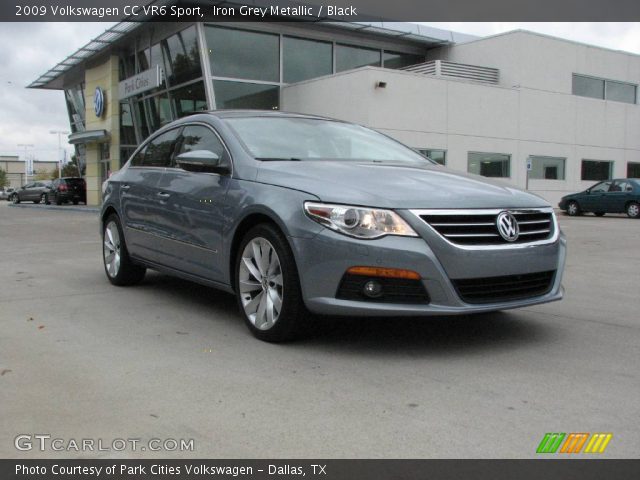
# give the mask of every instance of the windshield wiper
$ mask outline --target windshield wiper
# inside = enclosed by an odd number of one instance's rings
[[[299,158],[294,157],[288,158],[268,157],[256,157],[256,160],[265,161],[301,161],[301,159]]]

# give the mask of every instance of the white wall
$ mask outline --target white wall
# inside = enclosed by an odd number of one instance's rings
[[[447,150],[447,166],[466,172],[468,151],[505,153],[511,155],[511,182],[521,187],[526,185],[526,163],[529,155],[566,157],[566,180],[530,180],[529,188],[555,204],[563,194],[584,189],[595,182],[579,180],[582,158],[615,161],[614,177],[626,177],[626,162],[640,162],[640,106],[574,96],[557,88],[552,91],[480,84],[459,80],[448,80],[395,70],[368,67],[295,84],[282,88],[281,110],[323,115],[363,124],[384,132],[413,147]],[[378,81],[388,82],[386,89],[375,88]]]

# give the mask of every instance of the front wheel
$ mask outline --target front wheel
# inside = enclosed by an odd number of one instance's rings
[[[605,212],[594,212],[594,215],[598,217],[601,217],[605,215]]]
[[[269,224],[262,224],[250,229],[241,242],[235,264],[235,288],[241,312],[250,331],[258,339],[269,342],[281,342],[293,339],[303,332],[306,321],[309,315],[303,303],[299,278],[292,251],[283,234],[275,227]]]
[[[49,199],[49,197],[47,193],[44,197],[44,202],[46,205],[50,205],[51,203]]]
[[[115,214],[109,216],[104,224],[103,233],[103,257],[105,272],[110,282],[115,285],[120,286],[132,285],[140,282],[144,277],[147,269],[133,263],[129,256],[119,218]]]
[[[36,204],[44,203],[45,201],[45,194],[41,194],[41,196],[36,200],[33,202]]]
[[[636,202],[632,202],[627,205],[626,212],[629,218],[640,218],[640,205]]]
[[[20,203],[20,199],[18,195],[16,194],[15,193],[12,197],[12,203],[14,204],[18,204]]]
[[[577,202],[573,201],[572,201],[568,203],[567,208],[567,214],[570,216],[576,216],[580,214],[580,208]]]

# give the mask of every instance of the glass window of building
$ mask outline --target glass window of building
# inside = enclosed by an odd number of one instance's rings
[[[468,172],[488,177],[510,177],[510,164],[511,156],[508,154],[479,152],[468,152]]]
[[[141,133],[145,138],[161,127],[172,121],[171,108],[168,93],[164,92],[163,93],[150,97],[144,99],[137,102],[138,112],[138,117],[141,127]]]
[[[158,65],[164,69],[165,69],[161,48],[160,44],[156,44],[138,53],[138,73],[154,68]],[[155,88],[145,93],[148,94],[158,92],[161,88]]]
[[[635,85],[611,81],[607,81],[606,84],[605,99],[633,104],[636,104],[636,91],[637,87]]]
[[[605,180],[610,179],[612,175],[613,165],[613,161],[586,160],[582,160],[581,171],[581,180]]]
[[[419,153],[433,160],[437,163],[441,165],[446,165],[446,150],[438,149],[417,149]]]
[[[604,80],[594,78],[575,74],[573,76],[572,91],[574,95],[589,97],[593,98],[604,99]]]
[[[277,110],[279,107],[279,88],[278,86],[240,82],[213,80],[216,108],[219,109],[256,109]]]
[[[283,81],[286,83],[293,83],[330,74],[332,73],[332,43],[289,37],[283,37]]]
[[[279,82],[279,35],[208,26],[205,30],[208,55],[211,66],[213,76]]]
[[[577,74],[573,74],[572,94],[576,95],[600,99],[623,102],[633,104],[637,104],[637,85],[611,80],[601,79]]]
[[[531,169],[529,172],[529,178],[534,179],[559,180],[565,180],[565,167],[566,159],[560,157],[538,156],[533,156],[533,155],[528,158],[531,162]]]
[[[186,127],[185,127],[181,135],[182,139],[180,143],[180,149],[179,153],[183,153],[198,150],[205,150],[210,151],[218,155],[221,160],[225,153],[224,147],[216,134],[210,129],[204,126],[196,125],[191,125]]]
[[[124,55],[119,58],[119,80],[121,81],[135,74],[135,57],[132,53],[131,55]]]
[[[180,118],[195,112],[203,111],[207,111],[207,102],[205,93],[204,84],[201,80],[197,82],[169,91],[170,95],[176,117]]]
[[[148,167],[169,167],[171,162],[171,157],[173,150],[173,146],[180,130],[181,129],[175,128],[158,136],[147,145],[142,166]]]
[[[85,109],[84,88],[84,84],[81,84],[65,90],[65,96],[69,118],[70,120],[71,129],[73,133],[83,131],[85,130]]]
[[[133,117],[131,113],[131,108],[128,102],[120,102],[120,113],[119,117],[120,123],[120,144],[125,145],[137,145],[135,130],[133,121]]]
[[[640,163],[634,162],[628,162],[627,165],[627,178],[640,178]]]
[[[400,53],[384,51],[383,58],[383,64],[384,68],[397,69],[425,62],[425,56],[423,55]]]
[[[336,71],[339,72],[366,66],[381,66],[381,50],[367,48],[343,45],[336,45]]]
[[[165,76],[166,80],[169,85],[177,85],[198,78],[202,76],[200,65],[200,57],[196,35],[196,29],[194,25],[184,30],[169,37],[161,42],[162,48],[164,54]]]

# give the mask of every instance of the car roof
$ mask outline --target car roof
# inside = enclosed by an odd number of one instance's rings
[[[221,109],[223,110],[211,110],[204,112],[198,112],[203,113],[210,114],[222,119],[229,118],[239,118],[262,117],[284,118],[288,117],[312,119],[333,120],[337,120],[331,118],[315,115],[311,115],[299,113],[269,110],[232,110],[234,109],[227,110]]]

